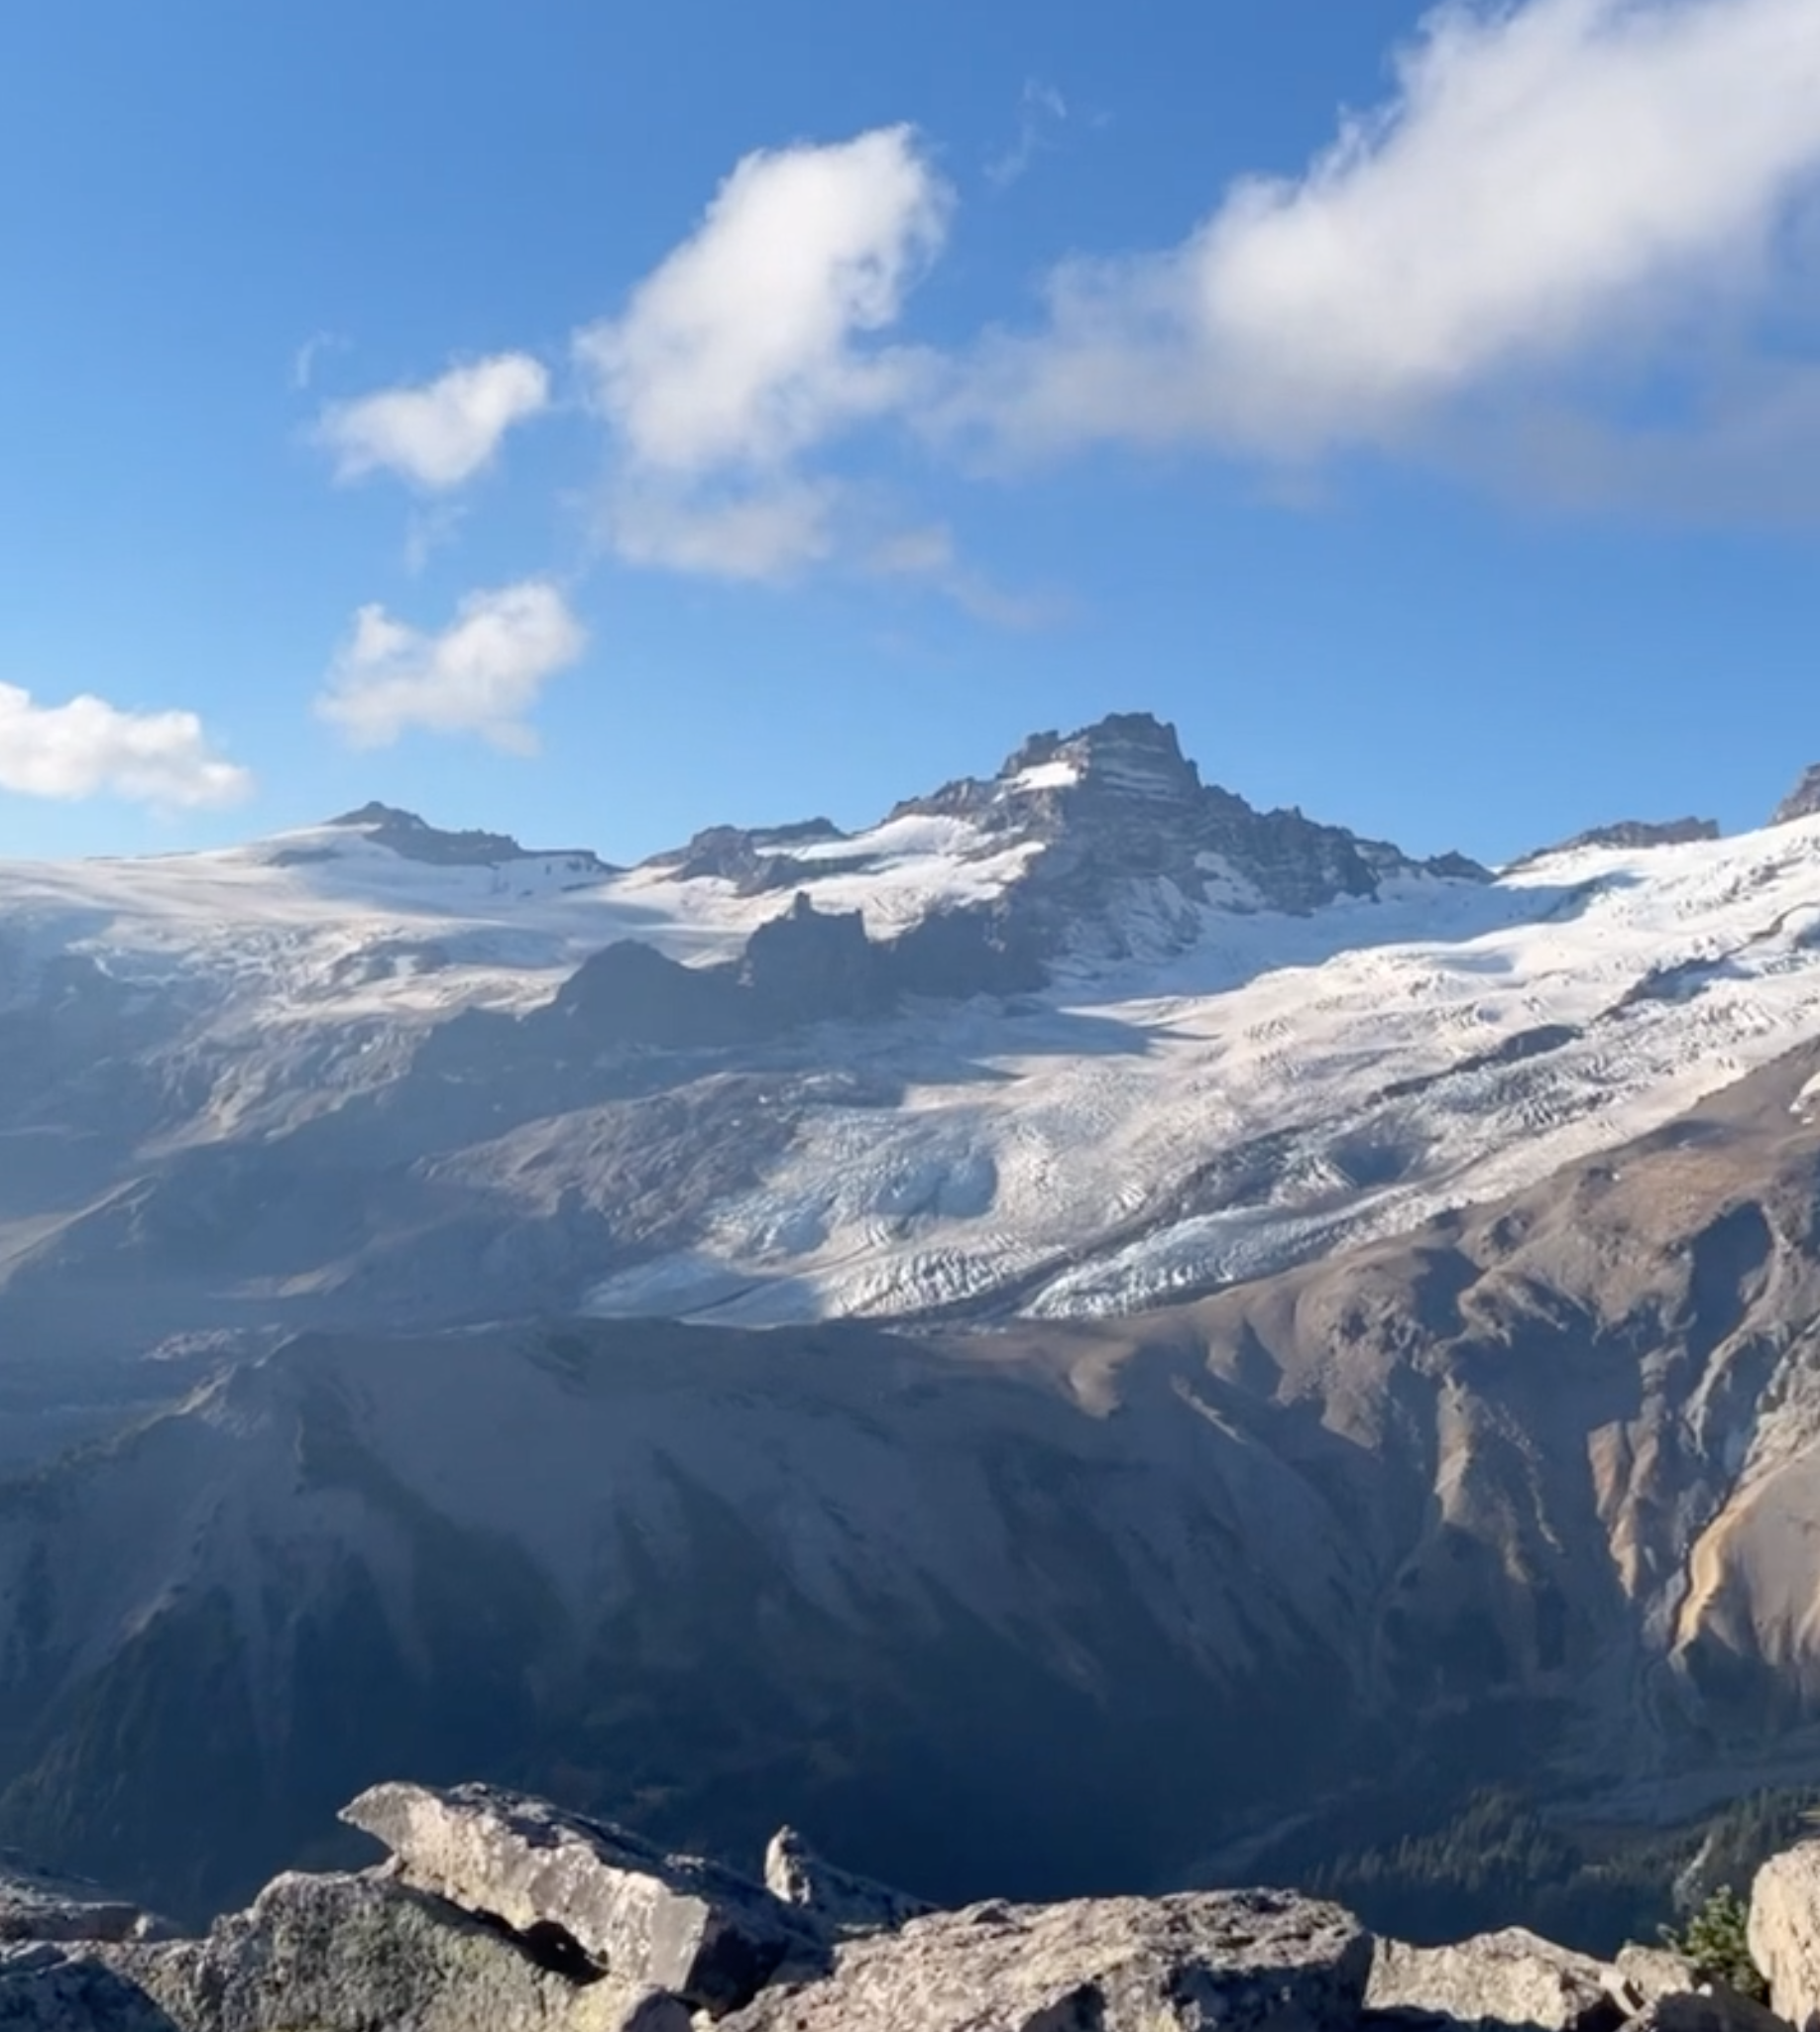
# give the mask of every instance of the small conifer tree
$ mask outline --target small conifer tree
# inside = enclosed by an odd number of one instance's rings
[[[1722,1983],[1759,2002],[1767,2002],[1767,1984],[1751,1955],[1748,1938],[1749,1911],[1745,1901],[1726,1884],[1713,1892],[1680,1929],[1662,1928],[1663,1942],[1692,1965],[1698,1978]]]

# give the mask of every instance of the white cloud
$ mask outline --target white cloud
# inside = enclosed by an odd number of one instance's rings
[[[329,331],[320,331],[313,334],[297,348],[292,360],[291,383],[294,390],[300,393],[307,391],[311,385],[319,359],[326,353],[344,351],[350,342],[340,335]]]
[[[624,560],[634,565],[749,581],[782,581],[828,559],[836,547],[835,524],[842,492],[835,484],[787,476],[752,487],[705,490],[637,482],[617,486],[608,501],[606,526],[612,545]]]
[[[331,668],[316,710],[358,748],[390,745],[407,729],[476,734],[504,750],[533,753],[537,739],[525,721],[546,680],[581,657],[587,635],[557,587],[535,580],[471,595],[462,602],[453,622],[440,633],[425,633],[398,621],[377,603],[358,610],[352,636]]]
[[[714,199],[700,228],[636,289],[625,315],[580,332],[577,353],[593,377],[598,399],[635,462],[673,474],[695,474],[730,465],[776,465],[855,419],[896,406],[905,396],[909,362],[889,349],[863,351],[854,340],[896,322],[908,282],[943,240],[950,200],[906,127],[870,132],[845,144],[756,153],[741,160]]]
[[[544,365],[524,353],[506,353],[453,369],[425,387],[393,389],[325,407],[317,427],[318,438],[335,455],[338,478],[346,482],[385,469],[433,492],[462,486],[490,463],[509,429],[546,409],[550,399],[550,379]]]
[[[906,127],[893,127],[833,146],[801,146],[747,156],[722,185],[698,229],[635,289],[624,314],[577,333],[576,354],[615,437],[620,469],[606,519],[610,541],[630,560],[751,578],[784,575],[827,554],[833,484],[801,475],[799,460],[838,432],[903,407],[920,385],[924,361],[877,338],[899,319],[906,292],[944,239],[951,198]]]
[[[1019,132],[1013,146],[986,166],[986,178],[996,189],[1005,190],[1027,174],[1055,129],[1067,122],[1069,108],[1059,89],[1035,77],[1025,81],[1019,104]]]
[[[92,695],[80,695],[59,706],[39,705],[27,690],[0,683],[0,789],[46,799],[78,800],[106,794],[154,806],[188,808],[236,803],[251,794],[254,784],[251,773],[219,756],[196,715],[178,710],[142,713],[121,710]]]
[[[1347,121],[1334,145],[1298,180],[1242,182],[1189,241],[1165,254],[1069,266],[1052,280],[1047,330],[989,343],[964,376],[948,416],[1015,449],[1040,453],[1102,438],[1164,445],[1194,439],[1290,458],[1405,437],[1464,398],[1583,366],[1603,348],[1659,345],[1752,302],[1773,276],[1779,232],[1820,171],[1820,7],[1812,0],[1529,0],[1525,6],[1443,6],[1400,63],[1397,95],[1374,115]]]

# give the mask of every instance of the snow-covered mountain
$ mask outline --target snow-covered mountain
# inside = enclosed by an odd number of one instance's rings
[[[401,1771],[535,1782],[718,1848],[790,1813],[880,1873],[980,1890],[1038,1854],[1055,1889],[1142,1882],[1286,1818],[1388,1826],[1437,1784],[1505,1777],[1611,1812],[1690,1810],[1736,1786],[1820,1772],[1820,1645],[1808,1544],[1820,1504],[1820,813],[1740,838],[1630,825],[1502,870],[1428,861],[1204,786],[1156,722],[1126,718],[1025,744],[997,774],[904,803],[872,829],[715,830],[637,868],[435,827],[385,806],[223,853],[0,870],[0,1836],[199,1903],[296,1854],[363,1778]],[[169,1844],[172,1792],[209,1803],[185,1880]]]
[[[1116,1313],[1248,1278],[1528,1185],[1574,1158],[1646,1131],[1811,1033],[1820,1019],[1820,817],[1743,837],[1568,847],[1494,876],[1456,855],[1430,862],[1201,784],[1167,727],[1133,715],[1026,743],[993,778],[957,782],[853,835],[819,821],[762,832],[718,829],[630,870],[483,834],[446,834],[385,807],[222,853],[0,868],[0,1318],[91,1348],[226,1327],[446,1323],[542,1307],[762,1323],[822,1317]]]

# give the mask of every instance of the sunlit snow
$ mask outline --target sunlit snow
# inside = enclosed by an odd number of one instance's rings
[[[1170,959],[1078,960],[1040,996],[922,1008],[880,1024],[830,1027],[814,1046],[832,1063],[906,1080],[897,1106],[810,1101],[795,1142],[758,1187],[723,1201],[691,1248],[601,1284],[588,1300],[599,1311],[664,1310],[747,1322],[846,1312],[905,1314],[991,1296],[1036,1313],[1115,1311],[1269,1269],[1322,1246],[1406,1227],[1443,1207],[1496,1195],[1652,1126],[1820,1029],[1820,819],[1714,843],[1555,854],[1486,886],[1411,877],[1301,919],[1223,907],[1132,894],[1131,911],[1193,916],[1194,943]],[[28,986],[35,956],[84,952],[122,978],[193,985],[218,999],[217,1031],[361,1020],[406,1030],[465,1007],[527,1008],[547,999],[585,956],[618,938],[646,939],[683,961],[724,958],[791,900],[654,866],[604,877],[558,855],[479,868],[412,863],[358,835],[324,829],[218,854],[0,868],[0,997]],[[998,894],[1040,847],[997,849],[962,820],[915,817],[791,851],[830,870],[807,881],[819,909],[861,909],[874,937],[889,937],[933,908]]]

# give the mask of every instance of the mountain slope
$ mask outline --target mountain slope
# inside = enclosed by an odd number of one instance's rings
[[[868,1868],[943,1895],[1158,1883],[1284,1817],[1390,1829],[1473,1782],[1500,1778],[1597,1819],[1690,1813],[1727,1794],[1820,1768],[1820,1621],[1809,1544],[1820,1480],[1820,1050],[1809,1045],[1654,1131],[1492,1205],[1155,1315],[904,1338],[850,1324],[755,1334],[655,1322],[551,1322],[400,1340],[315,1334],[218,1374],[131,1431],[0,1488],[0,1835],[181,1904],[205,1904],[318,1839],[338,1798],[379,1770],[546,1783],[674,1838],[739,1852],[783,1812]],[[168,1842],[172,1796],[202,1872],[182,1879]],[[193,1801],[219,1802],[199,1843]]]
[[[822,820],[760,834],[720,829],[635,870],[433,828],[383,807],[229,853],[0,870],[0,1334],[12,1348],[101,1359],[202,1334],[444,1325],[549,1308],[761,1323],[854,1314],[904,1318],[1112,1315],[1252,1277],[1508,1190],[1661,1121],[1809,1034],[1820,1015],[1820,819],[1735,839],[1564,849],[1492,878],[1457,858],[1431,863],[1202,785],[1167,728],[1133,715],[1026,744],[993,779],[956,783],[850,837]]]

